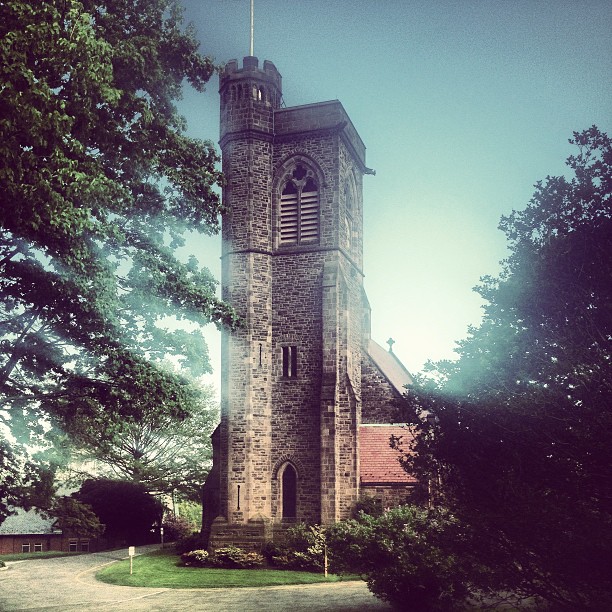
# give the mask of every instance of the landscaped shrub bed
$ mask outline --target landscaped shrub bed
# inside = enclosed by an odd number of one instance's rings
[[[282,569],[317,572],[324,570],[325,536],[321,526],[311,526],[304,524],[298,524],[287,530],[281,543],[268,542],[262,552],[270,566]]]
[[[252,551],[246,551],[240,548],[233,546],[217,549],[211,555],[205,550],[196,550],[181,554],[182,564],[186,566],[231,569],[249,569],[262,567],[265,563],[265,558],[259,553]]]
[[[138,556],[133,559],[133,573],[130,573],[130,563],[127,559],[104,566],[96,575],[97,579],[110,584],[138,587],[171,588],[191,589],[196,588],[231,588],[258,587],[337,582],[347,578],[330,574],[326,578],[322,572],[313,573],[301,571],[290,571],[271,568],[227,569],[216,567],[185,567],[173,551],[166,549]]]
[[[235,569],[243,569],[258,568],[266,565],[277,569],[316,572],[322,572],[324,568],[325,535],[321,527],[298,524],[286,531],[282,543],[269,542],[265,545],[261,554],[251,551],[246,551],[238,547],[233,546],[217,549],[212,554],[201,548],[196,548],[177,550],[181,555],[181,561],[184,566]],[[195,537],[182,542],[182,547],[189,544],[198,542]]]

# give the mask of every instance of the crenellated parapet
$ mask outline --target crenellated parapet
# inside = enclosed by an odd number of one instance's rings
[[[221,147],[232,136],[239,136],[250,131],[272,135],[273,131],[273,110],[280,108],[282,93],[282,77],[272,62],[266,60],[263,64],[263,69],[259,67],[258,57],[248,56],[243,59],[243,67],[239,68],[237,60],[231,60],[225,67],[220,77],[221,129],[220,137]]]

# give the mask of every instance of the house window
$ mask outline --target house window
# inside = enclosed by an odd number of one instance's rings
[[[78,552],[78,541],[76,540],[70,540],[69,543],[69,552]]]
[[[288,378],[293,378],[297,377],[297,346],[282,346],[283,364],[283,377]]]
[[[318,242],[319,236],[319,194],[317,185],[313,178],[309,176],[303,166],[298,165],[283,189],[280,202],[280,245],[312,244]]]
[[[89,541],[87,540],[80,542],[80,551],[83,552],[89,552]]]
[[[34,552],[42,552],[42,544],[41,542],[38,542],[34,543]]]
[[[295,519],[297,515],[297,474],[295,468],[289,463],[287,463],[282,474],[282,519]]]
[[[27,553],[31,552],[31,547],[29,542],[27,543],[22,543],[21,548],[21,552],[23,553]]]

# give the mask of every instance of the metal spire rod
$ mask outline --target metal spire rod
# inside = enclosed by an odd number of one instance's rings
[[[254,0],[251,0],[250,5],[250,56],[254,56]]]

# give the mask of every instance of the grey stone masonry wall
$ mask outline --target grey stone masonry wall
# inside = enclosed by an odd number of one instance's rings
[[[277,470],[285,459],[291,461],[298,473],[297,519],[309,522],[318,522],[320,514],[319,484],[320,480],[319,466],[320,462],[318,397],[320,393],[322,323],[320,314],[321,310],[321,272],[325,254],[318,251],[311,251],[275,256],[273,267],[273,402],[272,456]],[[282,348],[289,346],[297,347],[297,377],[283,377]],[[273,482],[273,516],[281,516],[280,484],[276,478]]]
[[[364,320],[363,279],[363,220],[362,182],[365,171],[365,148],[342,105],[337,101],[280,109],[281,78],[273,64],[248,57],[240,68],[235,60],[228,63],[220,79],[221,113],[220,141],[226,180],[223,196],[227,211],[223,219],[222,297],[236,308],[245,323],[238,331],[224,334],[222,345],[221,421],[218,432],[215,477],[219,492],[218,516],[211,524],[210,547],[231,543],[254,547],[295,521],[328,524],[349,516],[351,507],[359,497],[359,428],[362,417],[362,395],[369,390],[362,385],[362,356]],[[289,179],[307,184],[300,176],[315,182],[318,196],[318,233],[303,240],[280,240],[280,196]],[[282,474],[296,474],[295,491],[291,483]],[[286,356],[291,355],[290,372]]]
[[[396,403],[401,400],[401,396],[378,368],[369,355],[364,350],[362,358],[362,372],[361,376],[362,386],[362,420],[363,424],[378,423],[392,423],[401,420]]]
[[[221,141],[224,173],[230,179],[222,197],[229,212],[223,218],[223,244],[222,297],[234,306],[244,322],[243,328],[225,336],[222,345],[222,409],[220,429],[220,515],[232,525],[246,524],[257,517],[269,517],[271,513],[271,390],[270,375],[272,346],[271,295],[272,270],[271,253],[271,180],[273,111],[280,103],[280,75],[269,61],[259,70],[256,58],[246,58],[242,70],[234,63],[230,63],[221,78]],[[213,522],[212,537],[218,536]]]
[[[362,485],[360,495],[362,499],[372,498],[378,500],[382,509],[386,510],[401,505],[406,504],[410,502],[411,487],[404,485]]]
[[[365,146],[362,141],[342,105],[338,100],[329,101],[277,110],[274,117],[275,125],[275,134],[277,143],[288,137],[294,138],[296,134],[303,132],[311,132],[319,130],[342,130],[348,142],[354,151],[357,161],[365,167]]]

